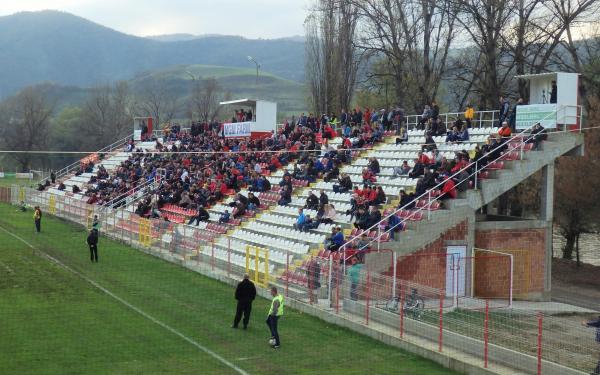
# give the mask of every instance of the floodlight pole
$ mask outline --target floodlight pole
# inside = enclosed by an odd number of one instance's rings
[[[251,56],[247,56],[247,60],[254,63],[256,66],[256,84],[258,88],[258,84],[259,72],[260,64]]]

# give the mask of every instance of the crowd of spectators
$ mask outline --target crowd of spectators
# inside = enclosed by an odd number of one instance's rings
[[[339,173],[343,164],[350,162],[353,149],[368,146],[382,139],[385,131],[393,130],[397,135],[396,143],[408,141],[408,130],[403,126],[404,114],[401,108],[376,111],[365,108],[342,112],[339,117],[333,114],[317,116],[303,114],[286,122],[268,137],[260,139],[241,138],[235,139],[222,137],[222,125],[217,122],[192,124],[190,130],[182,130],[179,125],[166,126],[163,130],[162,143],[156,140],[156,152],[147,152],[136,148],[132,141],[126,145],[126,151],[131,152],[130,157],[110,173],[100,164],[84,193],[88,203],[104,204],[118,201],[130,194],[133,189],[153,179],[160,180],[160,188],[138,203],[136,213],[143,216],[160,217],[163,205],[170,204],[193,211],[189,224],[210,220],[207,209],[227,196],[234,196],[229,209],[222,213],[218,222],[226,223],[260,207],[258,193],[270,191],[274,188],[279,191],[278,205],[291,204],[294,180],[313,182],[319,178],[334,182],[333,190],[338,193],[351,193],[349,214],[355,228],[365,231],[381,221],[381,207],[388,199],[381,186],[375,186],[381,168],[377,159],[372,157],[362,172],[362,183],[357,187],[346,173]],[[486,144],[469,153],[465,150],[456,153],[453,160],[448,160],[438,151],[434,137],[443,135],[447,144],[458,144],[469,141],[469,131],[473,118],[473,109],[469,106],[465,112],[465,121],[457,120],[448,131],[439,117],[439,106],[434,102],[426,106],[418,123],[418,128],[425,130],[425,141],[412,167],[405,161],[393,170],[396,177],[405,176],[418,179],[414,193],[400,192],[399,208],[414,208],[416,198],[438,185],[441,200],[456,198],[458,193],[467,189],[473,174],[469,168],[462,170],[476,161],[481,169],[490,161],[497,159],[506,148],[505,141],[511,137],[512,130],[506,113],[499,134],[490,136]],[[319,196],[310,192],[294,226],[298,231],[315,230],[321,223],[334,224],[337,212],[322,190]],[[334,225],[325,245],[330,250],[337,250],[344,240],[342,229]],[[293,163],[276,186],[272,186],[267,176],[288,163]],[[253,113],[242,109],[235,112],[232,122],[252,121]],[[536,148],[545,135],[539,124],[534,130],[535,134],[529,140]],[[394,216],[386,224],[392,238],[400,223]],[[93,161],[82,165],[77,174],[90,173],[94,168]],[[339,135],[343,138],[340,146],[332,147],[328,141]],[[317,211],[316,218],[304,214],[304,209]],[[249,191],[247,196],[238,193],[244,187]],[[506,109],[506,99],[500,98],[502,109]],[[60,183],[59,189],[65,189],[64,184]]]
[[[289,204],[293,188],[292,179],[312,182],[322,177],[328,180],[338,179],[341,164],[348,162],[352,155],[348,148],[357,148],[374,143],[384,137],[381,124],[358,123],[350,122],[345,124],[353,129],[349,137],[344,137],[342,144],[333,148],[327,142],[338,134],[334,127],[340,123],[333,115],[318,117],[302,114],[297,120],[287,121],[269,137],[258,139],[243,138],[239,139],[222,138],[220,123],[193,123],[190,129],[184,132],[179,125],[166,126],[163,130],[162,144],[156,139],[156,152],[147,152],[136,148],[133,142],[128,143],[125,150],[131,153],[130,157],[109,174],[101,165],[90,180],[84,193],[88,203],[104,204],[117,202],[116,206],[137,187],[153,179],[160,179],[161,189],[139,202],[135,212],[144,216],[159,216],[161,207],[166,204],[173,204],[180,207],[199,211],[200,207],[207,208],[226,197],[246,188],[251,192],[257,193],[271,190],[272,186],[266,176],[285,165],[294,162],[292,169],[286,172],[280,184],[280,204]],[[255,210],[261,205],[254,193],[249,195],[250,200],[238,194],[232,204],[231,217],[239,217],[247,209]],[[252,111],[236,110],[235,121],[246,121],[252,118]],[[207,215],[202,212],[193,219],[207,220]],[[89,164],[82,172],[91,172],[94,166]]]

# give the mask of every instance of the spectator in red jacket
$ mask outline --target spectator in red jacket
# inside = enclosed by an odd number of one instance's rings
[[[443,186],[442,189],[440,198],[443,200],[450,199],[455,199],[457,196],[457,192],[455,186],[455,184],[453,180],[447,176],[446,176],[444,180],[445,181]]]
[[[375,182],[376,182],[376,178],[374,174],[371,170],[367,168],[363,168],[362,175],[364,185],[365,184],[371,184]]]
[[[430,165],[431,164],[431,160],[426,154],[421,151],[419,151],[418,154],[418,158],[417,158],[420,163],[426,166]]]

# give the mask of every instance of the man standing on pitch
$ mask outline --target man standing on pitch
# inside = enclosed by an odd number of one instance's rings
[[[91,229],[89,234],[87,238],[87,244],[89,245],[91,262],[98,262],[98,251],[97,247],[98,239],[98,230],[96,229]]]
[[[273,297],[267,320],[266,322],[270,329],[272,336],[270,342],[273,349],[278,349],[280,346],[280,341],[277,327],[279,318],[283,315],[284,309],[284,300],[282,295],[278,294],[277,288],[274,285],[271,289],[271,294]]]
[[[238,325],[242,317],[242,313],[244,315],[243,324],[243,328],[247,330],[248,323],[250,318],[252,303],[256,296],[256,289],[253,283],[249,279],[248,274],[245,274],[242,281],[238,285],[235,292],[235,298],[237,301],[237,309],[232,328],[238,328]]]
[[[34,219],[36,230],[39,233],[41,230],[41,224],[42,212],[39,206],[35,206],[34,213]]]

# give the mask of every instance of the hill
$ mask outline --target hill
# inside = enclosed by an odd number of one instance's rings
[[[256,69],[201,65],[179,65],[157,70],[140,73],[126,81],[131,93],[141,98],[149,88],[156,83],[167,88],[168,93],[178,98],[182,108],[176,117],[181,118],[187,117],[184,104],[189,98],[193,86],[193,79],[205,79],[214,76],[224,91],[230,93],[233,98],[258,98],[277,102],[280,119],[286,116],[296,115],[300,112],[306,111],[305,96],[305,89],[303,85],[297,82],[285,79],[269,73],[260,72],[258,86],[256,85]],[[92,88],[84,88],[72,85],[64,85],[44,83],[35,86],[45,92],[52,103],[55,103],[55,115],[67,107],[74,107],[83,105],[92,92]]]
[[[297,114],[306,110],[305,99],[305,90],[303,85],[297,82],[285,79],[269,73],[259,72],[258,85],[256,78],[256,70],[249,68],[237,68],[218,66],[196,65],[178,65],[150,72],[139,74],[129,81],[130,88],[135,94],[142,95],[144,90],[154,82],[160,82],[182,101],[186,101],[191,91],[194,79],[205,79],[211,77],[215,77],[222,88],[231,94],[233,98],[258,98],[277,102],[280,116],[284,114]]]
[[[262,65],[261,69],[289,80],[301,81],[303,77],[303,43],[291,39],[252,40],[237,36],[208,36],[186,40],[162,41],[128,35],[64,12],[52,11],[22,12],[0,18],[0,98],[12,94],[24,86],[45,82],[53,82],[61,85],[88,86],[104,82],[130,78],[137,73],[180,64],[200,64],[246,68],[251,67],[247,59],[248,54],[254,56]]]

